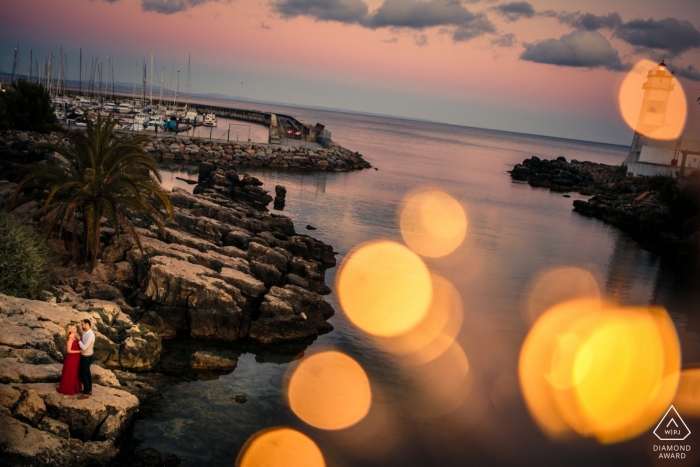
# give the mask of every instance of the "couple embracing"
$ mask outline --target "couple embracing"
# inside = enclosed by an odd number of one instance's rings
[[[87,399],[92,393],[92,379],[90,369],[93,359],[93,350],[95,339],[95,335],[91,328],[91,322],[87,319],[83,319],[80,324],[83,334],[79,336],[75,325],[71,324],[66,327],[66,338],[67,344],[60,383],[57,391],[62,394],[67,395],[73,395],[83,392],[77,399]]]

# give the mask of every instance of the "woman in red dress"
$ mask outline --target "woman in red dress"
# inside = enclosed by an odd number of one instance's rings
[[[82,389],[82,384],[79,378],[80,348],[78,342],[78,336],[75,325],[68,325],[66,328],[66,336],[67,346],[62,371],[60,383],[57,391],[62,394],[67,395],[74,395],[79,393]]]

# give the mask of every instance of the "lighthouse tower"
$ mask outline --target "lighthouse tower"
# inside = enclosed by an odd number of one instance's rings
[[[639,116],[636,128],[636,133],[653,138],[653,132],[658,129],[664,126],[666,119],[666,115],[670,93],[674,88],[673,81],[674,77],[672,73],[668,71],[665,63],[662,60],[657,66],[655,70],[650,70],[647,75],[647,81],[642,85],[645,91]]]
[[[648,176],[677,170],[678,155],[681,138],[675,141],[670,141],[663,138],[655,138],[655,133],[663,133],[658,131],[666,125],[670,94],[675,88],[673,72],[668,71],[665,62],[661,61],[655,68],[648,71],[646,81],[642,86],[644,94],[633,140],[629,153],[623,164],[628,168],[628,174],[633,176],[642,175]]]

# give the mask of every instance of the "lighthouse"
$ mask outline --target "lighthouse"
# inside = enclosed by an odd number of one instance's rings
[[[668,107],[669,96],[674,87],[673,81],[674,77],[672,73],[668,71],[665,62],[662,60],[657,66],[655,70],[650,70],[647,75],[647,80],[643,85],[644,95],[638,121],[636,128],[636,132],[642,135],[653,138],[653,132],[664,126],[666,122],[666,115]]]
[[[677,173],[682,139],[680,134],[668,138],[678,126],[678,116],[671,113],[680,111],[675,107],[669,110],[671,95],[677,84],[673,73],[668,70],[663,60],[647,72],[645,82],[640,86],[644,91],[640,110],[630,151],[624,163],[628,170],[627,174],[632,176],[645,175],[668,174]],[[682,114],[685,120],[685,109]]]

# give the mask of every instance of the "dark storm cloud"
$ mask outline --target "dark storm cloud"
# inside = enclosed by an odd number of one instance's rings
[[[618,52],[614,50],[606,38],[596,31],[577,30],[558,39],[549,39],[529,44],[524,44],[525,50],[520,56],[521,60],[560,66],[594,68],[603,68],[613,70],[622,70],[626,68],[621,62]]]
[[[220,1],[218,0],[142,0],[141,3],[143,11],[149,11],[164,14],[172,14],[185,11],[193,7],[212,1]]]
[[[368,13],[368,6],[361,0],[284,0],[273,3],[273,9],[279,13],[282,17],[287,19],[302,16],[306,16],[311,17],[319,21],[336,21],[344,23],[358,23],[364,19]]]
[[[457,41],[464,41],[488,33],[495,33],[495,27],[483,13],[475,14],[469,11],[460,0],[385,0],[373,14],[369,14],[368,5],[361,0],[278,0],[273,4],[273,10],[277,11],[283,18],[291,18],[301,16],[311,17],[319,21],[336,21],[348,24],[359,24],[370,29],[389,28],[400,28],[418,30],[438,26],[454,26],[453,39]]]
[[[569,25],[577,29],[583,29],[592,31],[602,29],[614,29],[622,24],[622,20],[618,13],[610,13],[607,15],[596,15],[589,13],[583,13],[579,12],[571,13],[548,10],[538,14],[547,17],[552,17],[557,19],[562,23]]]
[[[499,36],[491,41],[491,44],[501,47],[512,47],[516,44],[516,39],[514,34],[509,33]]]
[[[667,18],[662,20],[632,20],[619,26],[615,30],[614,36],[634,46],[651,49],[663,50],[673,55],[678,55],[690,49],[700,46],[700,33],[690,21]]]
[[[674,71],[676,76],[683,77],[695,81],[700,81],[700,71],[695,66],[691,65],[681,68],[677,68],[670,64],[668,66],[669,70]]]
[[[508,22],[515,21],[523,17],[528,18],[534,17],[535,11],[531,4],[524,1],[512,2],[499,5],[494,8],[498,13],[505,17]]]

